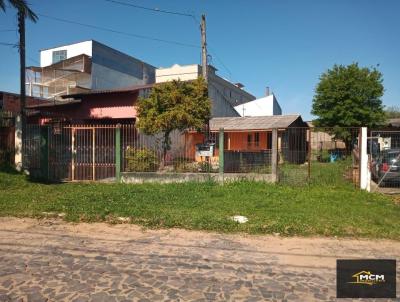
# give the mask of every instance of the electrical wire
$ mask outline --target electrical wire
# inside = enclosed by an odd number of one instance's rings
[[[187,17],[194,17],[194,15],[186,13],[179,12],[166,10],[155,8],[146,7],[130,3],[120,1],[116,0],[104,0],[107,2],[118,4],[120,5],[132,7],[144,10],[153,11],[153,12],[169,14]]]
[[[176,45],[184,47],[197,48],[197,49],[202,47],[192,44],[190,44],[177,41],[162,39],[154,37],[136,34],[113,29],[94,25],[56,17],[38,13],[39,16],[47,18],[52,20],[81,26],[95,29],[110,32],[132,37],[142,39]],[[103,0],[114,4],[127,6],[139,9],[151,11],[155,12],[192,18],[195,24],[199,26],[200,22],[196,17],[194,13],[186,13],[155,8],[152,8],[125,2],[118,0]],[[211,56],[216,58],[216,59],[222,67],[227,73],[230,81],[232,81],[232,73],[231,71],[222,60],[216,53],[215,50],[210,47],[209,48],[212,52]],[[9,31],[14,31],[12,30],[6,30]]]
[[[18,44],[12,43],[0,42],[0,45],[5,46],[10,46],[14,47],[18,46]]]
[[[114,33],[132,37],[136,38],[149,40],[159,42],[176,45],[185,47],[196,48],[200,48],[199,46],[191,44],[189,44],[177,41],[163,39],[147,36],[131,33],[126,32],[113,29],[94,25],[60,18],[47,15],[39,13],[37,13],[37,15],[42,17],[61,22],[77,25],[81,26],[95,29]]]

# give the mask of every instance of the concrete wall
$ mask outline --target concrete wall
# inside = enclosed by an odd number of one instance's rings
[[[92,56],[92,42],[94,41],[88,40],[90,41],[85,41],[73,44],[42,50],[40,52],[40,66],[43,67],[53,64],[52,59],[53,55],[53,51],[66,50],[67,50],[67,59],[81,54],[85,54],[89,56]]]
[[[92,71],[92,89],[106,89],[121,88],[136,85],[155,83],[155,67],[107,46],[93,40]]]
[[[156,83],[161,83],[176,80],[186,81],[193,80],[197,79],[201,72],[200,66],[196,64],[182,66],[177,64],[167,68],[160,68],[156,69]]]
[[[242,116],[265,116],[282,115],[282,111],[280,106],[275,96],[271,94],[271,95],[264,97],[236,106],[235,105],[235,110]]]
[[[230,182],[247,180],[249,181],[266,182],[270,183],[273,182],[272,174],[239,173],[226,173],[222,175],[218,173],[170,173],[148,172],[122,172],[121,175],[121,181],[124,183],[173,183],[194,182],[192,181],[199,182],[211,181],[222,182]]]

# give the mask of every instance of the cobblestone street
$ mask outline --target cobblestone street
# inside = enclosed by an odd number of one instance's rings
[[[314,238],[283,238],[272,236],[225,235],[212,233],[177,230],[143,230],[139,227],[130,225],[85,224],[70,224],[57,220],[42,220],[7,218],[0,218],[0,301],[218,301],[316,301],[336,301],[336,258],[394,258],[400,254],[400,243],[391,241],[374,241]]]

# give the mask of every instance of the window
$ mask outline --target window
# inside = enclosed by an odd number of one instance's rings
[[[272,149],[272,132],[267,132],[267,149]]]
[[[250,147],[252,143],[252,134],[248,134],[247,137],[247,145]]]
[[[53,64],[61,61],[67,59],[67,50],[61,50],[57,51],[53,51],[52,54],[52,62]]]
[[[259,134],[257,131],[254,135],[254,145],[258,147],[259,145],[259,138],[260,140]]]

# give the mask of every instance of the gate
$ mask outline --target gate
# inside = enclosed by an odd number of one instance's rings
[[[88,126],[72,126],[68,127],[71,132],[71,179],[72,181],[79,180],[100,180],[115,177],[115,168],[116,156],[115,152],[116,130],[117,126],[100,126],[102,125]]]
[[[116,139],[117,125],[71,125],[54,124],[45,126],[31,125],[27,126],[24,148],[24,167],[29,170],[32,175],[54,181],[90,181],[101,180],[116,177]]]
[[[279,163],[278,167],[280,183],[294,185],[314,184],[319,185],[341,185],[352,183],[357,187],[359,183],[359,128],[323,128],[315,127],[305,128],[292,127],[284,129],[279,129],[278,136],[278,151]]]
[[[367,149],[369,157],[369,164],[371,175],[371,191],[386,193],[400,193],[400,131],[386,130],[372,130],[368,139],[368,145]]]

